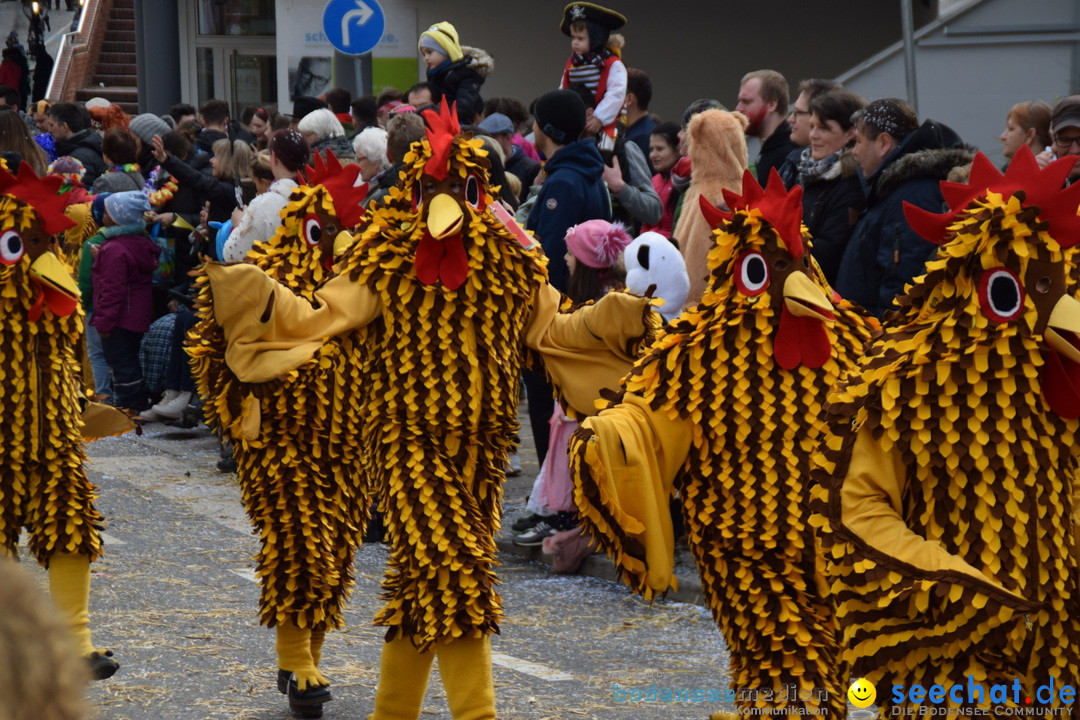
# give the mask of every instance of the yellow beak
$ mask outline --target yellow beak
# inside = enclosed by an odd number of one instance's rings
[[[66,267],[53,252],[45,252],[34,261],[30,268],[30,274],[45,284],[63,294],[77,300],[80,296],[79,288]]]
[[[1080,301],[1067,294],[1061,297],[1055,305],[1052,311],[1044,334],[1047,344],[1058,353],[1075,363],[1080,363]]]
[[[34,260],[29,269],[30,276],[38,281],[46,304],[55,315],[63,317],[71,314],[77,307],[80,295],[78,287],[66,267],[53,252],[48,251],[43,253]]]
[[[338,233],[334,240],[333,253],[335,257],[339,257],[347,250],[354,240],[354,236],[348,230],[343,230]]]
[[[806,274],[800,271],[790,273],[784,284],[783,293],[785,305],[793,315],[811,317],[816,318],[824,322],[830,322],[834,320],[833,309],[832,305],[823,293]]]
[[[428,204],[427,225],[432,238],[440,240],[461,230],[464,219],[460,206],[454,199],[445,193],[441,193],[432,198]]]

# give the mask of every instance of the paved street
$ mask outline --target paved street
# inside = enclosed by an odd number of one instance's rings
[[[206,428],[184,432],[153,423],[142,437],[129,436],[98,441],[90,446],[92,479],[101,486],[100,508],[108,520],[106,557],[94,565],[92,620],[96,643],[115,649],[122,666],[117,676],[90,689],[99,717],[113,720],[202,719],[273,720],[292,717],[274,687],[273,631],[259,627],[255,618],[258,590],[251,573],[256,544],[242,510],[235,476],[216,471],[217,449]],[[554,576],[546,566],[509,554],[499,570],[506,613],[501,636],[494,637],[495,679],[500,719],[539,720],[570,718],[705,718],[721,705],[702,702],[627,702],[614,699],[627,690],[638,693],[651,689],[679,691],[726,689],[724,647],[709,614],[700,606],[659,601],[649,606],[614,583],[593,578]],[[326,706],[325,718],[363,718],[371,711],[382,632],[371,625],[387,552],[378,546],[364,546],[356,560],[358,580],[347,615],[347,628],[328,637],[322,669],[332,681],[335,700]],[[536,470],[535,457],[525,438],[523,475],[508,482],[508,512],[515,517]],[[450,718],[437,675],[429,686],[423,719]]]
[[[22,9],[22,4],[16,0],[0,0],[0,39],[6,38],[8,34],[14,31],[25,48],[27,47],[28,20]],[[74,13],[63,10],[53,9],[49,11],[50,29],[45,31],[46,45],[49,53],[55,58],[59,48],[61,36],[69,30]],[[62,7],[66,7],[66,3],[61,3]],[[51,3],[55,7],[55,2]]]

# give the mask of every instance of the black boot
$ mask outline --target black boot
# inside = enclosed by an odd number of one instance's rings
[[[322,718],[322,704],[331,701],[332,697],[328,687],[310,687],[303,692],[299,691],[293,672],[279,669],[277,677],[277,687],[280,693],[287,695],[290,709],[294,714],[304,718]]]

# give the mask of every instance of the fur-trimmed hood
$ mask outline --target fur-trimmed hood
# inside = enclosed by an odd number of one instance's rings
[[[486,79],[494,70],[494,60],[485,50],[469,46],[462,45],[461,48],[464,55],[463,60],[467,62],[469,67],[477,72],[481,77]]]
[[[887,196],[901,185],[913,179],[926,178],[945,180],[952,168],[972,163],[976,149],[964,144],[956,132],[947,126],[932,120],[926,120],[918,129],[906,138],[871,177],[869,198],[871,203]]]

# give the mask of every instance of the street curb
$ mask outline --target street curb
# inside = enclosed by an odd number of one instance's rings
[[[682,573],[676,575],[678,582],[678,590],[670,591],[662,597],[670,601],[706,606],[699,576]],[[623,585],[612,561],[605,554],[595,554],[585,559],[576,575],[598,578]],[[510,538],[498,537],[495,542],[501,554],[512,555],[550,565],[549,561],[544,556],[540,547],[522,547],[514,544]]]

